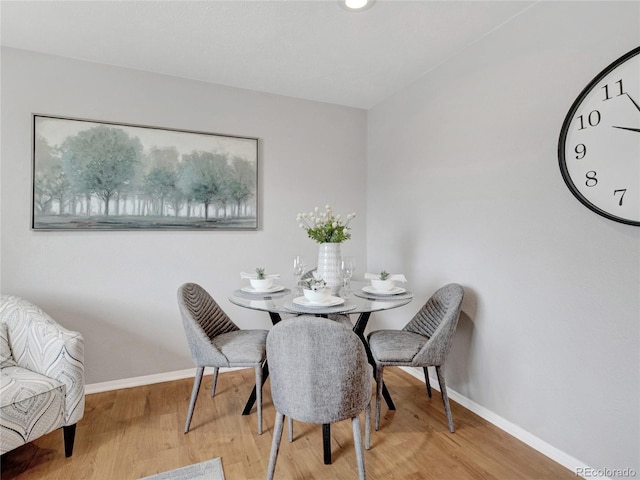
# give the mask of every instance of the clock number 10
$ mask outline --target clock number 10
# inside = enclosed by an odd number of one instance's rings
[[[597,110],[593,110],[588,115],[585,123],[585,118],[583,114],[577,117],[580,123],[579,130],[583,130],[587,128],[587,126],[595,127],[599,124],[601,119],[601,113]]]

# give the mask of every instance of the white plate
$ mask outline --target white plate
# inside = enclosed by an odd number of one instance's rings
[[[388,290],[379,290],[375,289],[371,286],[366,286],[362,288],[364,292],[377,295],[394,295],[406,292],[406,289],[405,289],[401,287],[393,287],[392,289]]]
[[[262,290],[254,289],[253,287],[249,286],[242,287],[241,290],[248,293],[261,294],[268,293],[272,293],[280,291],[284,289],[284,286],[280,285],[274,285],[269,288],[264,290]]]
[[[343,298],[331,296],[329,298],[326,302],[318,303],[313,303],[309,301],[306,297],[302,296],[293,299],[293,303],[301,306],[310,307],[327,307],[339,305],[345,302],[345,299]]]

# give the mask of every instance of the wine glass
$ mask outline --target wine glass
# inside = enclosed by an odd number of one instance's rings
[[[296,255],[293,260],[293,272],[296,279],[296,287],[298,288],[300,284],[301,277],[305,271],[306,266],[302,257],[298,255]]]
[[[354,272],[355,268],[355,263],[353,257],[342,257],[340,265],[340,272],[343,279],[345,289],[348,293],[350,289],[350,282]]]

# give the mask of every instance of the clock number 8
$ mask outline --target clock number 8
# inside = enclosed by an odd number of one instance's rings
[[[594,171],[590,171],[586,173],[586,177],[587,179],[585,183],[586,187],[593,187],[597,185],[598,181],[596,177],[596,172]]]

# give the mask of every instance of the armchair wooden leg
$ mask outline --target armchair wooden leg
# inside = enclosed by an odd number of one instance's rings
[[[65,452],[65,457],[69,457],[72,455],[76,430],[76,424],[67,426],[63,426],[63,432]]]

